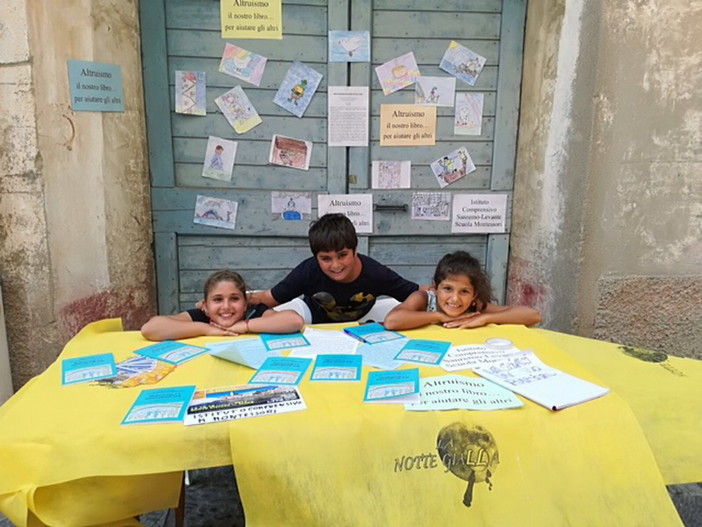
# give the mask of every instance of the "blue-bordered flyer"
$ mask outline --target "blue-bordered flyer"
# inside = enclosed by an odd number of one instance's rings
[[[268,357],[250,380],[250,384],[298,385],[312,361],[310,358],[285,357]]]
[[[276,350],[280,350],[300,347],[309,346],[310,344],[303,334],[298,332],[299,333],[283,334],[261,334],[260,336],[263,343],[267,350],[271,351]]]
[[[114,376],[117,374],[117,370],[113,354],[111,353],[105,353],[90,356],[64,359],[62,362],[62,384],[65,385],[87,382]]]
[[[177,365],[196,357],[206,352],[207,348],[179,342],[175,341],[164,341],[137,350],[133,353]]]
[[[211,355],[226,360],[255,369],[258,369],[269,356],[280,356],[279,351],[267,351],[261,339],[256,338],[244,340],[230,341],[207,345]]]
[[[364,402],[376,403],[409,403],[418,402],[420,397],[419,371],[417,368],[394,371],[375,371],[369,372],[364,399]]]
[[[370,344],[375,344],[403,338],[403,335],[393,331],[388,331],[379,323],[371,323],[352,326],[344,329],[344,332],[361,341]]]
[[[425,340],[413,339],[408,341],[402,349],[394,358],[398,360],[421,363],[431,365],[438,365],[451,347],[451,343],[443,341]]]
[[[121,425],[181,422],[185,414],[187,407],[195,392],[196,386],[183,386],[177,387],[146,389],[142,390],[123,420]]]
[[[310,376],[310,381],[324,381],[347,382],[353,382],[360,381],[362,369],[362,361],[363,357],[359,355],[337,354],[317,355],[314,368]]]

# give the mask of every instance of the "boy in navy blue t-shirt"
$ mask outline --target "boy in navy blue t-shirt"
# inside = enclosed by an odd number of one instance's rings
[[[251,293],[251,301],[273,307],[293,300],[302,295],[297,307],[301,310],[306,323],[342,322],[358,320],[368,313],[379,296],[387,295],[401,302],[420,287],[416,284],[404,279],[395,272],[369,257],[357,253],[358,239],[352,222],[343,214],[334,213],[324,215],[311,225],[308,235],[310,247],[314,256],[303,261],[296,267],[279,283],[269,290]]]

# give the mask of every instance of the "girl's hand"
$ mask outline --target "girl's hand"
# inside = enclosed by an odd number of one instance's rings
[[[443,326],[447,328],[457,329],[468,328],[475,328],[484,326],[489,323],[487,315],[480,312],[474,312],[472,313],[467,313],[453,319],[444,323]]]
[[[213,322],[210,322],[210,331],[208,332],[208,336],[239,336],[239,333],[234,331],[230,328],[226,328],[219,325]]]

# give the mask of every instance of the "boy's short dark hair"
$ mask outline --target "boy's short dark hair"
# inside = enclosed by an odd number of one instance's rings
[[[353,223],[344,214],[338,213],[327,213],[311,224],[308,233],[309,244],[312,252],[315,256],[320,252],[336,251],[337,252],[346,249],[356,250],[358,244],[358,240]]]

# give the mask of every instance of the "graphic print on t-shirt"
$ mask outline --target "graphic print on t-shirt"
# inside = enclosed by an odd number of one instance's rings
[[[337,322],[355,321],[362,317],[372,306],[375,301],[374,295],[361,292],[356,293],[349,298],[347,305],[338,305],[334,297],[328,292],[321,291],[312,295],[312,299],[317,306],[325,313],[330,320]]]

